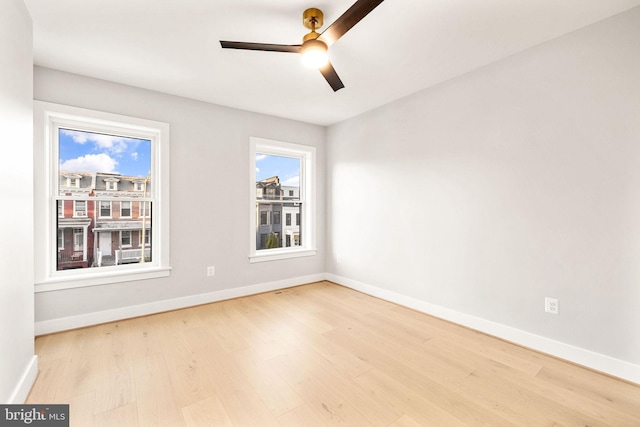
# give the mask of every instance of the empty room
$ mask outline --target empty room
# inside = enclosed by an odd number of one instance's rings
[[[0,6],[0,117],[5,155],[1,156],[0,331],[0,425],[147,426],[612,426],[640,426],[640,0],[439,0],[429,1],[359,0],[306,2],[239,0],[3,0]]]

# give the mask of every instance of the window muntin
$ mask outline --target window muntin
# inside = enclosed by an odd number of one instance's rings
[[[169,126],[162,123],[36,101],[36,143],[41,143],[43,148],[36,153],[35,160],[43,165],[41,177],[36,176],[36,204],[41,215],[36,217],[36,234],[44,236],[36,249],[36,259],[46,261],[38,262],[36,273],[36,292],[50,290],[167,276],[169,272],[169,154]],[[133,163],[143,166],[145,172],[130,171]],[[138,265],[130,265],[133,259]]]
[[[251,145],[251,205],[254,212],[251,230],[250,260],[254,262],[315,254],[315,225],[313,220],[315,148],[303,145],[286,143],[258,138],[251,138]],[[294,224],[293,218],[300,218]],[[306,216],[308,222],[303,221]]]

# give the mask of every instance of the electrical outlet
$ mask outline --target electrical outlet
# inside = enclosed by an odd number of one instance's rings
[[[558,299],[547,297],[545,297],[545,312],[558,315],[559,308]]]
[[[215,267],[213,266],[208,266],[207,269],[207,276],[214,276],[215,274]]]

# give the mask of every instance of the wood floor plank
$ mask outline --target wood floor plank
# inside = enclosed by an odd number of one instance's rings
[[[273,365],[271,361],[266,361],[253,357],[253,350],[244,350],[233,354],[233,361],[246,380],[257,392],[275,417],[279,417],[285,413],[304,404],[304,402],[300,395],[273,369]]]
[[[135,400],[135,385],[133,367],[129,345],[129,336],[128,332],[129,322],[117,322],[104,325],[102,338],[100,344],[100,349],[97,355],[97,376],[96,381],[94,410],[96,414],[118,408],[129,404]]]
[[[213,396],[182,408],[182,412],[187,426],[200,426],[233,427],[234,425],[226,411],[223,404],[217,396]]]
[[[138,415],[138,406],[134,403],[130,403],[123,406],[104,412],[95,415],[92,424],[85,423],[77,418],[72,418],[71,426],[88,426],[93,425],[93,427],[110,427],[119,426],[136,427],[141,425]]]
[[[173,387],[163,354],[151,354],[145,358],[134,361],[135,382],[137,409],[140,426],[185,426],[184,419],[176,398],[176,391]]]
[[[278,417],[279,424],[283,427],[322,427],[334,425],[335,424],[329,422],[325,419],[308,405],[304,404]]]
[[[520,346],[327,282],[317,283],[35,338],[35,346],[39,359],[39,373],[26,403],[70,403],[72,425],[91,426],[327,426],[331,425],[397,427],[434,426],[475,426],[576,425],[632,427],[640,426],[640,387]]]

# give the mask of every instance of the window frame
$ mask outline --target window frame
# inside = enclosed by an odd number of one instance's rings
[[[113,217],[113,201],[109,200],[99,200],[98,203],[98,218],[105,219],[112,219]],[[103,215],[103,203],[108,203],[109,205],[109,214],[107,215]]]
[[[316,148],[311,146],[256,137],[250,137],[250,182],[249,207],[250,211],[249,244],[249,259],[250,263],[270,261],[316,255],[317,251],[316,244]],[[301,207],[303,222],[300,232],[304,237],[302,246],[295,246],[256,250],[256,244],[259,222],[257,205],[256,172],[256,157],[257,153],[262,154],[295,158],[300,159],[300,173],[299,202]],[[260,199],[260,203],[270,201],[267,199]],[[282,203],[282,200],[273,200],[273,203]]]
[[[170,194],[169,190],[170,176],[170,127],[168,123],[40,101],[34,101],[34,156],[35,172],[34,205],[36,214],[34,227],[36,238],[35,257],[36,261],[35,276],[35,293],[39,292],[125,282],[170,276]],[[151,176],[155,178],[149,197],[153,222],[151,245],[154,260],[144,263],[63,270],[57,270],[57,223],[58,217],[57,200],[61,198],[59,194],[59,148],[58,137],[60,128],[118,135],[151,141]],[[86,195],[78,198],[86,200]]]
[[[133,202],[129,200],[121,200],[120,203],[120,213],[119,217],[122,218],[132,218],[132,214],[133,208],[132,209],[133,203]],[[129,213],[128,215],[124,215],[125,207],[124,209],[124,204],[125,204],[128,203],[129,205],[127,209],[128,209]]]
[[[133,247],[132,242],[132,231],[130,230],[122,230],[121,229],[119,239],[120,237],[120,243],[122,248],[131,248]],[[125,236],[127,236],[128,242],[129,243],[125,243]]]

